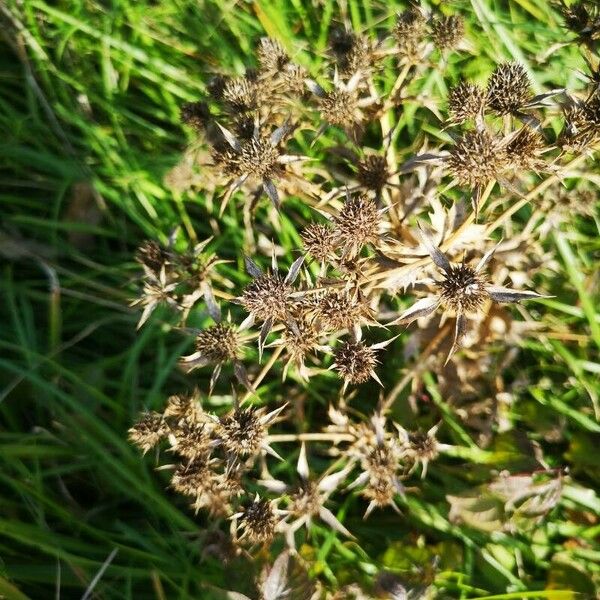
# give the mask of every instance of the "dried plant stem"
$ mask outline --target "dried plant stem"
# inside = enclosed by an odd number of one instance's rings
[[[387,410],[394,402],[403,389],[411,382],[416,374],[425,368],[425,359],[429,357],[436,349],[441,342],[450,332],[451,328],[450,323],[446,323],[438,332],[419,356],[414,365],[394,387],[386,397],[382,406],[383,411]]]
[[[304,433],[300,434],[277,434],[269,435],[267,438],[268,443],[275,442],[304,442],[315,441],[344,442],[350,442],[355,441],[356,437],[350,434],[338,433]]]
[[[284,349],[284,346],[279,346],[273,353],[267,362],[252,383],[252,385],[255,389],[261,383],[280,356]],[[248,390],[241,399],[241,403],[247,400],[253,393]]]

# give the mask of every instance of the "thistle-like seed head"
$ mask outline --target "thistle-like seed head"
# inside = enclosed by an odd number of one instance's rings
[[[190,102],[182,104],[180,111],[180,117],[182,122],[193,127],[197,130],[202,130],[210,120],[211,116],[209,106],[204,102]]]
[[[168,428],[164,420],[162,415],[156,412],[148,412],[143,414],[137,423],[132,427],[128,431],[130,441],[141,449],[144,454],[154,447],[166,435]]]
[[[354,325],[359,324],[364,321],[371,321],[373,316],[371,309],[363,296],[359,294],[354,294],[346,290],[329,290],[316,299],[313,310],[314,317],[320,326],[326,330],[331,331],[338,331],[344,329],[351,329]]]
[[[358,100],[355,92],[337,88],[327,93],[320,99],[319,105],[322,117],[326,121],[332,125],[344,127],[348,127],[356,123],[356,114],[358,110]]]
[[[306,357],[315,351],[319,343],[319,334],[316,330],[313,324],[305,320],[294,321],[293,327],[288,326],[282,333],[282,344],[285,348],[290,361],[298,365],[302,365]]]
[[[273,146],[268,138],[258,138],[252,137],[241,144],[241,151],[238,158],[239,169],[241,173],[249,175],[258,179],[271,178],[281,171],[281,168],[277,161],[281,153],[277,147]]]
[[[207,358],[210,362],[219,363],[237,359],[241,348],[241,344],[235,327],[227,323],[218,323],[198,333],[196,340],[196,347],[197,351],[202,353],[203,357]]]
[[[472,268],[464,264],[451,265],[450,270],[443,273],[444,277],[439,286],[442,301],[445,305],[454,310],[459,314],[466,312],[473,312],[479,309],[488,296],[485,287],[485,279]]]
[[[274,536],[277,523],[277,518],[273,509],[272,503],[266,499],[256,499],[244,510],[239,522],[238,527],[241,531],[240,539],[247,540],[250,544],[265,543],[271,541]]]
[[[438,444],[434,434],[430,432],[415,431],[417,432],[408,432],[408,441],[405,448],[406,456],[416,462],[426,463],[436,458],[439,453]]]
[[[239,302],[249,313],[253,313],[258,320],[264,321],[270,319],[277,321],[285,320],[291,303],[289,297],[292,291],[292,286],[282,277],[277,273],[266,273],[254,279],[244,290]]]
[[[448,108],[452,123],[459,124],[464,122],[470,119],[474,119],[477,115],[482,114],[486,99],[486,92],[478,85],[463,81],[461,81],[450,90],[448,97]]]
[[[496,139],[487,130],[482,131],[468,131],[458,140],[450,151],[448,159],[448,167],[452,175],[458,180],[459,184],[473,187],[486,184],[497,177],[498,173],[506,167],[506,156],[505,152]]]
[[[309,516],[317,515],[322,504],[322,498],[316,484],[312,481],[305,481],[291,497],[291,503],[288,510],[296,517]]]
[[[415,8],[410,8],[397,15],[396,21],[393,32],[399,53],[403,57],[411,61],[416,61],[419,57],[419,46],[425,32],[426,20],[421,11]]]
[[[258,453],[264,438],[265,430],[260,420],[260,416],[254,408],[250,408],[244,409],[238,408],[232,413],[221,418],[217,428],[217,434],[222,444],[226,451],[237,457],[252,456]]]
[[[261,71],[269,73],[277,73],[284,69],[290,61],[290,59],[282,45],[276,40],[264,36],[260,41],[257,50],[257,56]]]
[[[506,155],[511,167],[517,170],[527,170],[535,167],[541,160],[537,157],[544,147],[544,138],[540,132],[529,127],[525,126],[512,139],[506,146]]]
[[[208,81],[207,86],[207,90],[211,97],[217,101],[221,101],[223,100],[225,88],[229,78],[225,76],[221,75],[215,75]]]
[[[374,200],[365,194],[359,194],[347,198],[341,211],[334,219],[335,229],[341,241],[351,255],[357,254],[365,244],[374,244],[378,241],[379,233],[380,214]]]
[[[171,479],[171,487],[176,491],[184,495],[196,497],[201,495],[206,486],[208,481],[212,478],[212,472],[206,457],[201,457],[186,463],[178,464],[176,467]]]
[[[195,421],[200,422],[200,418],[203,413],[200,403],[195,395],[187,396],[177,395],[173,395],[168,398],[167,405],[163,413],[164,418],[170,418],[172,417],[178,419],[185,417],[191,421]]]
[[[308,77],[308,73],[304,67],[294,63],[289,63],[280,71],[279,75],[285,90],[294,95],[299,95],[303,94],[306,88],[305,81]]]
[[[222,92],[222,99],[229,107],[233,113],[253,111],[258,109],[261,101],[261,97],[257,83],[247,77],[237,77],[226,80]]]
[[[370,379],[373,371],[377,363],[376,356],[376,351],[369,347],[360,341],[343,341],[339,348],[335,351],[335,358],[336,370],[339,374],[347,383],[354,384],[364,383]]]
[[[152,240],[147,240],[140,245],[136,252],[135,257],[138,262],[148,268],[152,272],[158,275],[163,267],[168,261],[170,257],[168,252],[164,249],[156,242]]]
[[[511,62],[498,65],[490,77],[487,88],[487,105],[494,110],[500,115],[510,114],[516,112],[524,106],[531,99],[531,85],[529,77],[524,66],[516,62]]]
[[[359,183],[364,187],[375,192],[379,192],[384,188],[388,181],[390,175],[386,158],[380,155],[367,155],[358,162],[357,167],[357,178]]]
[[[335,231],[329,224],[315,223],[311,223],[305,228],[301,234],[302,241],[305,249],[314,259],[320,262],[326,261],[335,251],[337,244]]]
[[[369,478],[366,488],[362,491],[362,495],[372,502],[376,507],[384,507],[393,504],[395,494],[399,491],[396,478],[396,471],[398,467],[398,455],[394,452],[386,445],[379,444],[362,460],[362,467],[369,474]]]
[[[182,456],[193,460],[200,457],[209,456],[211,446],[210,433],[210,427],[205,423],[200,423],[190,415],[186,415],[175,424],[172,428],[169,438],[173,451]]]
[[[356,34],[343,28],[338,28],[334,30],[330,39],[330,50],[337,63],[340,73],[346,76],[350,76],[359,71],[366,71],[372,66],[373,60],[373,49],[370,40],[365,36]]]
[[[432,33],[432,37],[436,47],[442,50],[450,50],[456,48],[463,38],[465,33],[464,20],[460,15],[452,15],[451,16],[441,17],[433,20],[431,24]]]

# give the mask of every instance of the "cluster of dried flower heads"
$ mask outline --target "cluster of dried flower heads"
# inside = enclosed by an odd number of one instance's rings
[[[247,284],[234,295],[208,240],[180,251],[174,237],[166,247],[147,241],[136,255],[144,270],[141,326],[157,306],[168,305],[186,334],[195,336],[195,350],[180,360],[184,370],[212,368],[206,392],[170,398],[164,411],[146,413],[130,431],[131,440],[145,452],[166,444],[173,456],[171,486],[213,517],[228,517],[234,543],[249,548],[269,544],[280,535],[294,549],[300,531],[317,519],[343,536],[354,536],[333,510],[339,493],[356,494],[364,500],[364,516],[388,507],[398,512],[417,470],[425,478],[429,463],[445,452],[458,457],[456,440],[443,429],[444,414],[431,401],[425,379],[433,372],[441,401],[483,449],[502,420],[502,403],[511,403],[511,387],[496,375],[516,359],[515,347],[523,337],[544,329],[524,305],[519,307],[519,320],[506,304],[547,297],[548,290],[533,291],[535,270],[554,268],[543,246],[544,236],[575,213],[589,214],[593,200],[589,191],[567,191],[562,182],[600,143],[600,69],[589,52],[589,86],[576,94],[558,88],[535,94],[531,72],[519,62],[501,62],[483,85],[463,80],[451,84],[446,103],[441,105],[417,83],[435,68],[443,73],[451,52],[470,51],[461,16],[431,14],[415,6],[397,15],[392,29],[372,35],[341,27],[332,32],[324,69],[316,74],[297,62],[278,41],[263,37],[257,46],[257,66],[238,76],[217,75],[208,83],[206,99],[182,106],[182,120],[196,131],[200,142],[191,149],[200,166],[202,192],[244,223]],[[600,18],[592,4],[563,6],[566,22],[586,48],[594,48],[599,38]],[[281,268],[278,216],[290,203],[302,245],[288,268]],[[308,390],[316,378],[325,378],[329,408],[311,410],[312,422],[303,421]],[[229,411],[215,414],[206,408],[223,372],[231,379],[220,386],[236,388]],[[439,135],[411,134],[398,125],[408,108],[438,128]],[[560,493],[560,482],[539,457],[542,485],[550,488],[551,498],[535,514],[536,519],[551,509]],[[408,397],[413,422],[430,423],[421,430],[405,430],[394,406],[401,394]],[[297,463],[295,481],[281,481],[271,474],[282,459]],[[469,498],[450,497],[450,519],[464,520]],[[277,369],[284,380],[281,394],[259,388]],[[309,469],[309,456],[316,451],[330,463],[321,474]],[[211,319],[202,330],[187,327],[190,313]],[[362,385],[372,381],[369,401],[354,402]],[[510,218],[526,204],[534,208],[517,222]]]

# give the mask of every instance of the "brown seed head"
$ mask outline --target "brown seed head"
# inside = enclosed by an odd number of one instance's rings
[[[376,356],[376,351],[369,347],[360,341],[344,341],[336,351],[335,356],[336,370],[339,374],[347,383],[354,384],[364,383],[370,379],[373,371],[377,363]]]
[[[347,91],[343,89],[335,89],[325,94],[321,99],[319,104],[321,113],[323,119],[332,125],[346,127],[350,126],[356,123],[358,107],[358,100],[355,91]]]
[[[291,503],[288,510],[296,517],[300,517],[309,515],[312,516],[317,515],[322,504],[322,499],[315,483],[311,481],[305,481],[291,497]]]
[[[149,240],[142,243],[136,252],[135,259],[154,273],[158,275],[162,268],[168,261],[170,257],[168,252],[161,247],[156,241]]]
[[[202,130],[204,128],[211,117],[209,106],[204,102],[190,102],[182,104],[180,111],[180,117],[182,122],[193,127],[197,130]]]
[[[301,66],[294,63],[288,63],[285,67],[279,74],[285,90],[287,90],[290,94],[299,95],[303,94],[306,88],[305,81],[308,77],[308,72]]]
[[[222,92],[222,97],[232,112],[246,112],[256,110],[259,108],[261,101],[258,84],[247,77],[237,77],[226,80]]]
[[[240,154],[238,156],[238,163],[240,172],[249,175],[258,179],[269,178],[277,175],[282,169],[277,161],[281,153],[279,149],[273,146],[268,138],[261,138],[257,139],[253,137],[242,143]]]
[[[218,323],[198,333],[196,340],[196,350],[213,363],[219,363],[237,359],[241,348],[241,344],[235,327],[227,323]]]
[[[171,480],[171,487],[179,493],[184,495],[196,497],[202,494],[213,475],[206,457],[201,457],[184,464],[177,464]]]
[[[257,56],[261,71],[269,73],[277,73],[284,69],[290,61],[289,57],[280,42],[276,40],[267,37],[263,37],[260,41],[257,50]]]
[[[439,453],[438,444],[434,434],[420,431],[415,432],[409,432],[408,437],[408,442],[405,448],[406,456],[416,462],[427,462],[435,459]]]
[[[487,88],[487,105],[501,115],[511,114],[521,109],[531,99],[531,84],[526,70],[520,63],[514,62],[499,64],[490,77]]]
[[[340,73],[346,76],[351,76],[358,71],[365,71],[372,67],[374,57],[372,44],[367,36],[357,34],[342,28],[338,28],[333,31],[330,40],[330,50],[337,63]]]
[[[369,481],[362,493],[364,497],[373,502],[375,506],[380,507],[388,506],[393,503],[395,495],[398,491],[396,472],[398,468],[398,456],[397,452],[393,452],[387,445],[379,444],[362,460],[362,468],[369,474]]]
[[[425,32],[426,20],[421,11],[415,8],[410,8],[397,15],[396,21],[393,32],[399,53],[403,57],[411,61],[415,61],[419,59],[419,47]]]
[[[290,361],[298,365],[302,365],[307,356],[315,352],[319,344],[319,334],[316,330],[313,324],[305,320],[298,320],[293,322],[293,327],[287,326],[282,334],[282,344],[285,348]]]
[[[177,395],[173,395],[168,398],[167,405],[163,413],[164,418],[168,418],[172,417],[177,419],[185,417],[191,421],[195,421],[199,422],[203,413],[200,403],[195,395],[187,396]]]
[[[506,155],[499,143],[489,132],[485,131],[468,131],[457,141],[451,150],[448,159],[448,167],[451,173],[461,185],[475,186],[484,185],[495,178],[506,166]]]
[[[277,321],[285,320],[291,305],[289,297],[292,291],[292,286],[288,283],[277,273],[266,273],[256,278],[245,288],[241,297],[240,302],[247,311],[254,314],[258,320],[263,321],[270,319]]]
[[[485,104],[486,92],[480,87],[469,82],[461,81],[450,90],[448,97],[448,108],[452,123],[459,124],[474,118],[483,113],[483,109]]]
[[[354,325],[363,322],[370,322],[373,316],[372,311],[365,299],[361,294],[355,294],[345,290],[329,290],[316,299],[312,312],[318,325],[324,329],[330,331],[339,331],[345,329],[351,329]]]
[[[540,163],[539,153],[544,149],[544,139],[541,133],[537,130],[532,129],[531,127],[525,126],[512,139],[506,146],[506,155],[511,167],[517,170],[524,170],[535,169]]]
[[[168,428],[161,414],[154,412],[142,413],[140,420],[128,431],[130,441],[137,446],[142,449],[144,454],[153,447],[166,435]]]
[[[269,542],[274,538],[277,521],[271,502],[266,499],[257,499],[252,502],[244,511],[238,527],[241,529],[240,539],[247,540],[250,544],[265,543]]]
[[[347,198],[340,213],[334,220],[336,233],[350,255],[356,255],[364,245],[377,243],[379,235],[380,214],[374,200],[365,194],[358,194]]]
[[[265,432],[264,428],[260,421],[260,416],[254,408],[243,409],[239,408],[232,413],[221,418],[217,430],[217,434],[227,452],[239,457],[246,456],[252,456],[258,453],[264,438]]]
[[[450,15],[452,16],[441,17],[433,20],[431,25],[433,41],[438,48],[442,50],[450,50],[456,48],[464,36],[465,31],[464,24],[464,19],[458,15]]]
[[[384,188],[388,181],[390,175],[386,158],[380,155],[367,155],[358,162],[357,167],[357,179],[361,186],[378,193]]]
[[[445,305],[454,310],[459,314],[466,312],[472,312],[478,310],[488,296],[485,287],[485,279],[472,268],[464,264],[452,265],[449,272],[444,272],[444,279],[438,284],[440,290],[442,301]]]
[[[334,230],[329,224],[314,223],[310,223],[301,234],[302,241],[305,249],[313,258],[320,262],[326,261],[334,252],[337,245],[336,235]]]
[[[209,423],[200,423],[188,414],[178,421],[172,428],[170,439],[173,451],[180,455],[193,460],[200,457],[209,456],[211,447],[210,428]]]
[[[222,101],[225,88],[229,79],[230,78],[222,75],[214,75],[209,81],[207,85],[207,91],[214,99],[218,101]]]

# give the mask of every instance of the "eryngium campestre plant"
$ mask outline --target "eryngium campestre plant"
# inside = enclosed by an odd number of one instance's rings
[[[484,489],[498,480],[473,438],[491,445],[496,431],[510,429],[510,417],[485,408],[490,430],[485,438],[473,424],[481,415],[467,398],[485,396],[493,388],[495,406],[511,393],[513,382],[504,379],[503,366],[513,363],[524,338],[547,327],[543,305],[507,306],[550,296],[535,274],[553,261],[545,238],[567,218],[558,190],[559,181],[594,152],[599,141],[600,104],[594,64],[588,90],[552,90],[533,97],[531,77],[521,64],[500,62],[488,73],[487,88],[464,79],[451,81],[444,68],[455,50],[469,45],[461,15],[434,14],[414,6],[397,15],[392,28],[357,32],[343,26],[333,30],[321,69],[296,63],[296,52],[275,39],[259,39],[254,64],[244,75],[220,74],[207,83],[207,95],[183,106],[180,117],[207,152],[198,152],[200,170],[215,169],[205,181],[211,227],[226,237],[236,220],[242,228],[242,250],[216,240],[189,244],[178,229],[164,245],[151,240],[140,247],[136,259],[143,266],[140,325],[160,318],[150,313],[163,304],[178,313],[177,325],[196,347],[180,361],[200,391],[170,398],[163,412],[146,412],[130,430],[130,439],[145,453],[166,446],[172,487],[214,518],[229,517],[233,542],[249,551],[265,551],[272,544],[302,545],[328,529],[348,540],[359,516],[410,521],[440,519],[448,508],[439,497],[435,517],[420,508],[430,491],[420,480],[428,475],[455,482],[444,467],[477,455]],[[568,26],[589,46],[596,38],[597,12],[579,4],[564,8]],[[560,498],[560,475],[548,469],[538,444],[536,459],[556,494],[535,513],[536,524]],[[437,97],[427,81],[444,80],[449,97]],[[335,511],[345,493],[356,496],[343,512]],[[540,202],[547,219],[539,218],[538,197],[547,189],[550,196]],[[308,458],[314,452],[317,471],[309,473]],[[222,252],[222,261],[209,251],[211,244]],[[297,476],[284,467],[297,460]],[[232,275],[236,259],[246,270]],[[518,535],[528,536],[525,517]],[[520,553],[519,564],[533,558]]]

